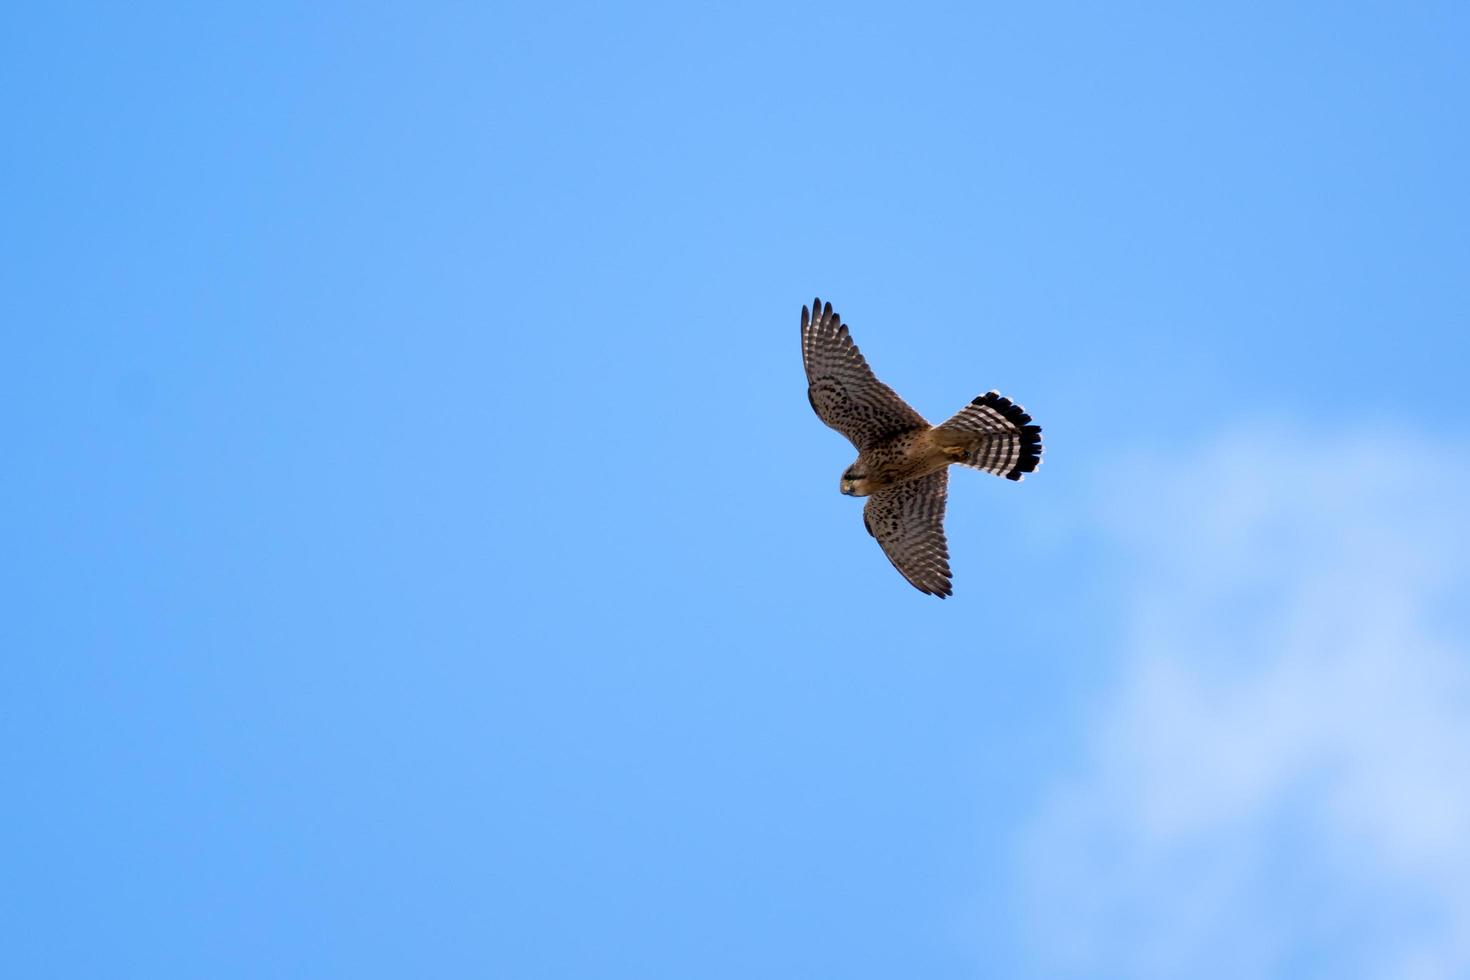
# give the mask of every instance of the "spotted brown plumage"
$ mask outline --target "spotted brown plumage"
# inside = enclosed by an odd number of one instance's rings
[[[952,595],[951,573],[943,524],[947,494],[948,470],[942,469],[874,493],[868,497],[863,513],[865,527],[878,542],[894,566],[911,584],[922,592],[943,598]]]
[[[920,591],[943,598],[953,594],[944,525],[949,464],[960,463],[1018,482],[1039,466],[1043,450],[1040,428],[1021,407],[994,390],[980,396],[947,421],[934,427],[875,376],[831,305],[814,300],[811,310],[803,307],[801,317],[802,349],[810,402],[819,419],[848,438],[860,453],[844,473],[840,485],[843,494],[870,497],[864,507],[864,525],[899,572]]]
[[[803,357],[808,383],[808,398],[821,421],[846,436],[861,452],[883,439],[908,429],[928,426],[926,420],[907,404],[891,389],[876,378],[858,348],[852,341],[847,327],[833,311],[830,303],[823,306],[815,299],[812,314],[803,306],[801,322]]]

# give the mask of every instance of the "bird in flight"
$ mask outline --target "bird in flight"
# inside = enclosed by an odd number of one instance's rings
[[[944,525],[949,464],[958,463],[1018,482],[1039,466],[1043,450],[1041,429],[1021,407],[994,390],[980,396],[946,421],[934,427],[875,376],[831,305],[814,299],[811,310],[801,308],[802,349],[810,403],[820,420],[848,438],[858,450],[857,460],[841,475],[840,490],[845,495],[865,497],[864,525],[899,572],[919,591],[943,598],[953,594]]]

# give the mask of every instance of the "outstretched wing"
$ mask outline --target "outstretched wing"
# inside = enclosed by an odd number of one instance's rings
[[[812,311],[803,306],[801,317],[802,346],[804,365],[809,384],[809,401],[821,420],[844,435],[861,451],[887,437],[929,423],[891,389],[876,378],[850,336],[848,328],[830,306],[814,299]]]
[[[952,595],[951,576],[943,524],[947,494],[947,468],[924,477],[903,483],[870,496],[864,507],[864,523],[870,534],[874,536],[892,563],[909,582],[922,592],[943,598]]]

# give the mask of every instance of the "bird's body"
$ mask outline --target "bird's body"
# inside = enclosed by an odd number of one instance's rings
[[[979,397],[942,424],[934,427],[874,375],[831,306],[814,301],[812,312],[803,307],[801,320],[803,353],[810,405],[823,421],[849,438],[859,451],[858,459],[844,472],[839,487],[844,494],[867,497],[863,522],[897,569],[920,591],[942,597],[953,594],[943,524],[949,466],[956,462],[1019,482],[1039,465],[1042,451],[1040,430],[1021,407],[993,391]]]
[[[843,492],[855,496],[868,496],[875,493],[946,468],[955,459],[941,448],[935,437],[936,429],[927,425],[900,432],[861,451],[858,458],[849,469],[866,475],[852,479],[844,479]]]

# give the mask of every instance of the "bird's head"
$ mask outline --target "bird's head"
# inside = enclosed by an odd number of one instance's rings
[[[868,496],[874,491],[869,479],[870,475],[866,467],[859,463],[855,463],[843,473],[840,483],[840,490],[843,494],[853,496]]]

